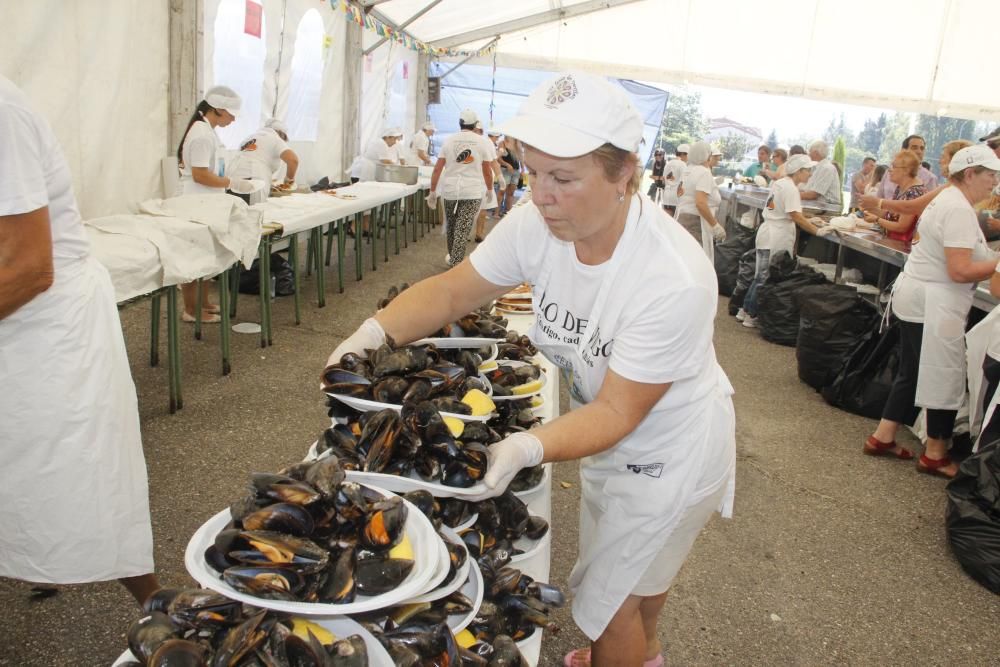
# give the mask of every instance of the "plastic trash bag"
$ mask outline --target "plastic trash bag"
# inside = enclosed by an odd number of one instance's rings
[[[738,225],[726,241],[716,245],[714,251],[714,265],[718,280],[719,293],[726,296],[731,296],[736,286],[741,258],[746,251],[754,249],[755,232]]]
[[[1000,594],[1000,441],[994,441],[980,449],[979,453],[968,458],[962,463],[956,476],[947,486],[946,530],[952,551],[965,572],[979,583],[995,593]]]
[[[772,258],[767,281],[759,290],[758,303],[757,324],[763,338],[774,343],[787,346],[795,346],[798,338],[799,320],[799,310],[796,294],[802,288],[824,282],[824,278],[810,269],[799,269],[794,259],[786,252],[782,251]]]
[[[735,316],[743,305],[746,294],[755,274],[756,258],[756,252],[754,247],[742,254],[739,260],[736,283],[731,296],[728,309],[731,316]]]
[[[288,296],[295,294],[294,277],[292,266],[283,256],[277,253],[272,253],[270,262],[274,296]],[[240,274],[239,285],[239,292],[243,294],[259,294],[259,260],[255,260],[249,270],[244,269]]]
[[[897,322],[893,322],[883,332],[879,333],[880,322],[876,322],[848,356],[833,381],[821,390],[822,397],[830,404],[851,413],[874,419],[880,418],[897,370],[899,361],[899,327]]]
[[[879,318],[876,308],[860,297],[855,288],[841,285],[819,284],[801,288],[796,295],[799,308],[799,325],[796,346],[796,353],[799,379],[818,391],[831,382],[840,370],[846,357],[872,328]]]

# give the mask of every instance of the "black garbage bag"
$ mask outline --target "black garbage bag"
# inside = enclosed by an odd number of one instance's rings
[[[731,296],[737,284],[741,257],[749,250],[754,250],[755,230],[749,230],[739,224],[735,230],[726,241],[714,247],[714,264],[718,279],[719,293],[726,296]]]
[[[860,297],[855,288],[843,285],[819,284],[801,288],[796,295],[799,308],[799,325],[796,348],[798,375],[801,380],[818,391],[831,382],[840,370],[846,357],[872,328],[879,318],[876,307]]]
[[[821,389],[822,396],[829,404],[849,412],[874,419],[880,418],[897,370],[899,361],[899,327],[897,322],[893,322],[881,333],[879,320],[848,355],[839,372],[831,383]]]
[[[270,260],[271,274],[275,281],[275,296],[289,296],[295,293],[293,266],[281,255],[277,253],[273,253]],[[240,274],[239,287],[239,292],[245,294],[259,294],[259,259],[254,261],[250,269],[243,269]]]
[[[826,282],[822,275],[807,268],[799,269],[794,258],[782,250],[772,259],[767,281],[759,289],[758,303],[757,324],[763,338],[771,342],[787,346],[795,346],[798,337],[799,321],[799,310],[796,295],[799,290],[805,287]]]
[[[756,250],[752,248],[739,257],[738,270],[736,282],[730,300],[728,309],[731,316],[735,316],[743,305],[745,298],[747,292],[755,274],[756,264]]]
[[[1000,594],[1000,441],[994,441],[982,447],[979,453],[968,458],[962,463],[956,476],[947,486],[946,528],[950,545],[953,553],[967,574],[994,593]]]

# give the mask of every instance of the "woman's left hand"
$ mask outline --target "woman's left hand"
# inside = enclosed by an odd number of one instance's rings
[[[506,490],[512,480],[521,469],[539,464],[543,461],[544,450],[540,440],[529,432],[516,432],[489,447],[487,472],[483,480],[486,490],[475,496],[462,497],[466,500],[477,502],[500,495]]]

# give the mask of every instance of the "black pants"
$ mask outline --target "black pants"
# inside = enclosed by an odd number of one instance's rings
[[[923,324],[900,321],[900,351],[899,366],[882,414],[883,418],[894,422],[912,425],[919,413],[919,408],[914,405],[917,383],[923,328]],[[926,409],[927,437],[945,440],[951,438],[957,411],[951,410]]]

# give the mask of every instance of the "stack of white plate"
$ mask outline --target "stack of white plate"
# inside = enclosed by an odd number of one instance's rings
[[[811,268],[822,275],[829,281],[833,283],[836,272],[836,264],[828,264],[818,263]]]

